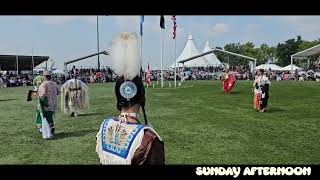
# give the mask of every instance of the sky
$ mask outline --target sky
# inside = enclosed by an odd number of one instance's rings
[[[49,56],[54,62],[54,66],[62,68],[65,61],[96,53],[97,49],[96,16],[0,16],[0,54],[7,54],[32,55],[30,54]],[[177,20],[176,57],[178,57],[186,44],[188,35],[192,35],[196,46],[200,52],[203,50],[206,41],[209,41],[211,47],[222,47],[228,43],[244,43],[250,41],[258,46],[263,43],[274,46],[290,38],[294,38],[300,34],[304,40],[314,40],[320,38],[320,16],[176,16]],[[124,31],[131,32],[136,32],[139,36],[140,28],[140,16],[99,16],[99,30],[100,50],[110,50],[112,38],[117,34]],[[160,68],[161,56],[161,37],[160,16],[145,16],[143,27],[143,64],[146,68],[148,61],[152,70]],[[170,16],[165,16],[165,29],[162,33],[163,39],[163,62],[165,68],[174,63],[174,41],[172,38],[172,28],[173,24]],[[76,63],[76,67],[93,68],[97,67],[97,56],[89,59]],[[100,55],[101,66],[112,66],[110,56]]]

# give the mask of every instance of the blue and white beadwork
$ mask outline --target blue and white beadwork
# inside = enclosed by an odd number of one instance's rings
[[[125,81],[125,82],[121,84],[120,88],[120,92],[121,96],[127,99],[128,100],[129,100],[134,97],[137,93],[137,86],[131,81]]]

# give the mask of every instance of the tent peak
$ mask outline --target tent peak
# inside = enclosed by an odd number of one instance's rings
[[[209,41],[207,39],[205,46],[209,46],[210,47]]]

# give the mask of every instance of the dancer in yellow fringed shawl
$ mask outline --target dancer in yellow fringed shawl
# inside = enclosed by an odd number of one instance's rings
[[[61,111],[65,113],[71,112],[71,116],[77,117],[80,111],[84,110],[84,109],[89,107],[88,87],[85,83],[78,79],[73,78],[67,81],[62,85],[61,90]]]

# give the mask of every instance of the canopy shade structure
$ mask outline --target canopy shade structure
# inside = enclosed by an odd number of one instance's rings
[[[274,71],[278,71],[282,70],[282,67],[279,66],[275,64],[262,64],[256,67],[256,69],[270,70],[268,69],[270,69]]]
[[[192,57],[187,58],[179,61],[179,63],[185,63],[199,57],[201,57],[211,53],[214,53],[216,51],[222,52],[230,55],[241,57],[246,59],[253,60],[254,62],[254,68],[255,70],[256,62],[257,59],[243,55],[235,53],[220,49],[215,48],[215,49],[210,50],[210,51],[199,54]]]
[[[65,66],[72,63],[85,59],[95,56],[100,54],[109,55],[109,53],[105,51],[101,51],[101,52],[96,53],[86,56],[72,60],[68,61],[67,60],[64,64]]]
[[[215,67],[219,66],[223,66],[223,65],[219,59],[218,59],[214,53],[210,53],[210,54],[204,56],[204,57],[207,61],[207,65],[209,66],[213,66]],[[206,41],[206,44],[204,50],[201,52],[203,53],[207,52],[211,50],[213,50],[210,46],[209,41]]]
[[[299,52],[292,55],[291,56],[291,76],[293,77],[294,70],[293,67],[293,60],[297,59],[300,60],[306,59],[311,56],[315,55],[319,55],[320,53],[320,44],[317,45],[312,47],[305,50]]]
[[[200,54],[198,50],[195,45],[192,35],[189,35],[188,38],[187,42],[183,50],[176,60],[177,66],[178,67],[183,65],[178,63],[180,62],[180,61],[187,58],[195,56]],[[206,67],[208,64],[207,60],[203,57],[198,57],[189,62],[184,64],[185,66],[190,67]],[[169,67],[173,67],[175,66],[174,63]]]
[[[281,67],[281,71],[291,71],[291,65],[288,65],[282,68]],[[301,68],[295,65],[293,65],[293,69],[294,71],[297,70],[301,70]]]
[[[299,52],[292,55],[290,55],[296,59],[299,59],[306,58],[310,56],[316,55],[320,54],[320,44],[315,46],[314,46],[305,50]]]
[[[38,56],[20,55],[0,55],[0,68],[1,70],[12,71],[16,70],[29,71],[33,70],[33,67],[35,67],[43,62],[48,60],[49,58],[49,56]],[[33,62],[32,60],[33,58]]]
[[[66,76],[67,74],[67,65],[72,63],[76,62],[92,57],[96,56],[100,54],[108,55],[110,54],[106,51],[102,51],[97,53],[92,54],[79,58],[72,60],[71,60],[64,62],[65,74]]]

